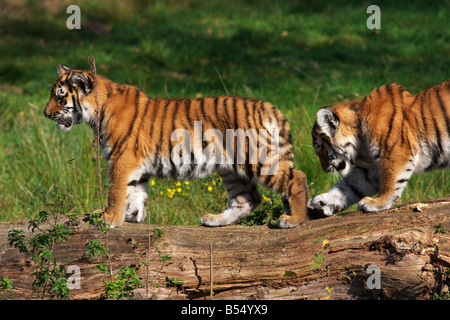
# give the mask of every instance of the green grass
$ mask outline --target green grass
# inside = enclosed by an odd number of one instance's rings
[[[295,147],[295,167],[307,173],[311,196],[327,191],[338,179],[322,172],[311,144],[310,132],[316,108],[339,101],[367,95],[373,88],[389,82],[397,82],[415,93],[448,79],[450,43],[449,1],[423,5],[421,1],[379,2],[382,20],[380,33],[366,29],[366,8],[374,2],[346,1],[246,1],[190,0],[152,1],[146,6],[143,1],[79,1],[82,23],[99,21],[110,29],[107,34],[99,34],[94,30],[67,30],[66,25],[66,7],[54,1],[21,1],[6,0],[0,11],[0,221],[34,217],[56,193],[61,193],[73,183],[71,197],[75,212],[88,213],[100,207],[100,203],[92,143],[93,135],[86,125],[76,127],[67,133],[57,131],[55,124],[44,117],[42,113],[49,96],[50,88],[56,78],[56,67],[59,62],[73,68],[88,69],[88,55],[94,55],[99,73],[117,82],[135,84],[150,96],[179,98],[225,94],[233,94],[264,99],[279,107],[290,121]],[[208,212],[218,212],[226,206],[226,195],[219,181],[211,186],[211,180],[191,181],[188,190],[186,185],[176,186],[174,181],[155,179],[155,184],[149,186],[148,211],[151,223],[198,224],[198,217]],[[413,176],[402,196],[403,202],[448,196],[450,189],[449,171],[441,170],[432,173]],[[174,195],[169,198],[167,189],[175,189]]]

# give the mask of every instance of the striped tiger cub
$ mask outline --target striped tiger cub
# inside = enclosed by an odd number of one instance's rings
[[[375,89],[367,96],[361,99],[322,108],[317,111],[315,123],[312,130],[313,145],[318,156],[323,170],[327,172],[337,172],[348,175],[338,182],[327,192],[311,199],[308,204],[308,215],[313,218],[329,216],[358,202],[358,209],[368,213],[390,208],[395,201],[399,199],[412,174],[450,166],[450,79],[438,85],[414,95],[406,91],[404,87],[394,84],[388,84]]]
[[[108,206],[105,213],[106,222],[113,226],[119,226],[124,222],[142,222],[146,214],[148,179],[153,176],[181,180],[201,178],[217,173],[222,179],[229,196],[229,206],[220,214],[207,214],[199,219],[204,226],[221,226],[233,224],[249,215],[261,200],[256,183],[260,183],[280,192],[286,212],[277,221],[278,228],[289,228],[294,227],[306,220],[307,187],[305,174],[293,168],[293,147],[289,124],[281,112],[269,103],[259,100],[230,96],[207,97],[196,99],[175,99],[149,98],[141,91],[133,86],[118,84],[101,76],[95,78],[91,72],[71,69],[59,64],[58,69],[59,77],[52,88],[49,100],[44,111],[45,116],[55,121],[58,128],[65,131],[80,123],[88,123],[96,134],[100,132],[100,144],[108,166]],[[98,107],[96,98],[98,92]]]

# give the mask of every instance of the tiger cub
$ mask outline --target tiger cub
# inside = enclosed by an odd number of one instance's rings
[[[426,172],[434,169],[449,167],[450,163],[450,80],[414,95],[410,94],[403,87],[396,84],[388,84],[375,89],[366,97],[346,103],[341,103],[319,109],[316,115],[316,121],[312,130],[313,145],[318,156],[323,170],[327,172],[338,172],[347,176],[340,180],[327,192],[311,199],[308,204],[308,215],[313,218],[329,216],[358,202],[358,209],[368,213],[390,208],[401,195],[412,174],[416,172]]]
[[[201,178],[217,173],[222,179],[229,196],[229,206],[220,215],[207,214],[199,219],[204,226],[221,226],[233,224],[249,215],[262,199],[255,184],[258,182],[274,189],[282,195],[285,212],[276,223],[279,228],[289,228],[294,227],[306,220],[307,187],[305,174],[293,168],[293,147],[289,124],[281,112],[269,103],[259,100],[230,96],[207,97],[196,99],[175,99],[149,98],[141,91],[133,86],[118,84],[101,76],[95,79],[91,72],[75,70],[59,65],[58,69],[59,77],[51,90],[50,99],[44,110],[44,115],[55,121],[59,129],[67,131],[78,123],[88,123],[96,134],[100,131],[100,144],[108,166],[108,206],[105,213],[105,219],[112,227],[119,226],[124,222],[142,222],[145,217],[148,180],[153,176],[182,180]],[[96,97],[96,90],[98,94],[98,107]]]

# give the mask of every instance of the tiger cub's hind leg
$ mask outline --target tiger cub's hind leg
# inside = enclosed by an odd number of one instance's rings
[[[277,191],[282,195],[285,212],[279,219],[276,224],[277,227],[282,228],[293,228],[306,220],[307,202],[308,193],[306,176],[303,172],[293,169],[291,161],[280,161],[279,169],[275,175],[267,179],[267,185]]]
[[[248,216],[252,211],[261,201],[261,197],[257,189],[256,184],[249,180],[241,178],[241,177],[234,173],[230,173],[230,174],[222,176],[223,183],[228,193],[229,199],[229,206],[220,214],[207,214],[200,218],[201,223],[206,226],[222,226],[234,224]]]

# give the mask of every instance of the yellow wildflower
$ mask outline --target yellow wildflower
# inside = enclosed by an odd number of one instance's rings
[[[326,248],[327,247],[329,246],[329,241],[326,239],[324,239],[322,243],[322,247]]]
[[[207,190],[211,192],[213,189],[213,187],[212,186],[208,186]]]

